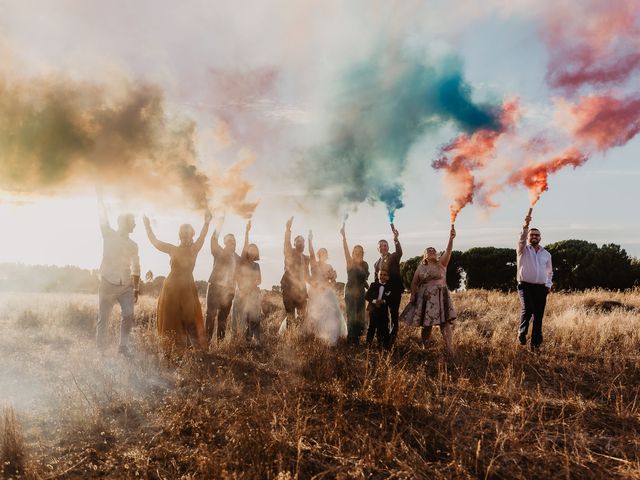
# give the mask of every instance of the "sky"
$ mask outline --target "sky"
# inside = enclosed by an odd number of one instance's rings
[[[227,211],[222,233],[234,233],[241,245],[248,210],[256,202],[251,239],[260,246],[264,288],[278,283],[283,269],[282,246],[285,221],[294,215],[293,233],[306,235],[313,228],[316,248],[327,247],[340,281],[347,277],[338,231],[346,213],[349,244],[363,244],[367,261],[375,262],[377,239],[390,239],[388,194],[401,195],[403,206],[394,212],[406,258],[420,254],[428,246],[445,248],[450,224],[450,206],[462,188],[449,173],[453,167],[434,169],[431,163],[444,155],[442,147],[462,135],[495,134],[499,145],[486,154],[487,162],[475,167],[485,186],[500,185],[488,207],[481,188],[457,216],[455,248],[463,250],[477,246],[513,246],[531,200],[526,186],[497,178],[548,158],[567,145],[589,150],[588,161],[574,169],[571,165],[548,176],[548,188],[535,206],[533,223],[542,230],[544,244],[566,239],[619,244],[632,255],[640,257],[640,230],[634,210],[640,176],[640,142],[629,124],[608,123],[633,132],[624,139],[595,147],[578,127],[586,95],[604,95],[635,99],[636,67],[619,81],[579,85],[578,93],[549,79],[558,56],[571,47],[552,27],[559,21],[579,39],[584,26],[590,39],[608,39],[597,1],[432,1],[294,0],[88,2],[79,0],[50,1],[0,1],[0,83],[16,87],[0,89],[0,112],[17,97],[19,107],[41,105],[50,91],[82,110],[75,119],[104,113],[103,104],[148,88],[161,93],[151,101],[162,105],[159,123],[151,123],[152,145],[120,155],[121,144],[108,135],[101,155],[87,150],[56,179],[16,176],[16,170],[29,172],[34,162],[62,161],[48,150],[35,152],[28,143],[15,147],[11,136],[0,137],[0,262],[98,267],[102,250],[94,184],[102,182],[112,223],[120,212],[134,212],[138,226],[131,237],[139,244],[143,271],[165,276],[169,269],[169,257],[153,249],[143,231],[141,214],[149,214],[159,239],[176,243],[179,224],[190,223],[199,231],[204,211],[195,204],[192,186],[176,173],[184,161],[209,177],[211,191],[208,203],[217,215]],[[188,145],[151,163],[139,157],[163,150],[179,125],[194,125],[182,138]],[[610,44],[592,46],[600,65],[630,46],[618,37]],[[498,119],[507,100],[516,98],[522,115],[512,130]],[[194,276],[206,280],[214,261],[206,246],[199,254]],[[443,101],[441,94],[452,81],[461,99]],[[553,146],[537,149],[530,147],[542,134]],[[630,8],[630,1],[609,2],[611,10]],[[637,15],[626,29],[635,34]],[[228,169],[244,160],[233,177]],[[452,150],[446,165],[454,165]],[[0,123],[6,131],[15,126]]]

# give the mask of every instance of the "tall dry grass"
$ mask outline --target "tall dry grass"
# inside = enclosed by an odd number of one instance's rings
[[[20,424],[17,420],[14,409],[6,406],[3,410],[0,425],[0,472],[6,477],[18,477],[25,474],[25,446]]]
[[[283,313],[277,296],[266,298],[265,341],[258,347],[233,338],[205,353],[192,352],[170,362],[158,354],[153,322],[154,299],[144,298],[137,310],[134,359],[126,360],[113,353],[101,357],[93,350],[92,337],[96,298],[88,296],[68,297],[24,296],[3,299],[0,322],[8,333],[0,347],[12,375],[0,375],[0,393],[18,384],[22,390],[9,395],[22,420],[30,472],[38,477],[186,478],[640,478],[640,292],[616,293],[603,291],[550,295],[545,322],[543,352],[537,356],[516,344],[518,297],[496,292],[470,291],[453,294],[459,317],[455,330],[456,363],[447,362],[438,331],[426,349],[421,348],[418,331],[404,328],[391,354],[343,345],[331,349],[312,338],[291,332],[281,339],[275,334]]]

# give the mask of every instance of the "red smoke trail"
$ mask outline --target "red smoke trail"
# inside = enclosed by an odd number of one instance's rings
[[[581,3],[578,13],[573,3],[557,2],[546,21],[546,40],[550,50],[550,59],[547,75],[547,81],[551,87],[563,90],[571,94],[586,85],[597,86],[617,85],[627,80],[636,70],[640,69],[640,26],[638,19],[640,4],[637,0],[587,0]]]
[[[453,193],[453,200],[450,206],[451,223],[454,224],[460,210],[473,201],[474,195],[481,187],[482,183],[477,181],[474,174],[474,170],[480,170],[485,167],[486,163],[494,157],[498,140],[507,133],[512,132],[520,116],[520,107],[517,99],[510,99],[503,104],[500,120],[501,129],[495,130],[479,130],[471,135],[462,134],[440,149],[440,157],[432,163],[433,168],[445,171],[444,181]]]
[[[522,184],[526,186],[529,190],[530,202],[531,208],[535,205],[543,192],[548,190],[548,178],[549,174],[554,173],[567,166],[572,166],[575,168],[582,165],[587,161],[588,157],[575,148],[571,147],[560,155],[544,162],[541,162],[526,166],[517,171],[512,173],[508,178],[507,183],[514,186]]]
[[[568,112],[573,122],[572,131],[575,138],[580,141],[594,146],[597,150],[604,151],[616,146],[623,146],[640,132],[640,95],[621,100],[609,95],[593,95],[580,98],[577,104],[568,107]]]
[[[573,96],[580,90],[588,88],[599,93],[583,96],[573,103],[565,98],[563,103],[572,123],[570,127],[573,142],[582,147],[571,146],[560,155],[550,160],[525,167],[511,174],[506,182],[511,185],[524,184],[529,190],[532,207],[539,199],[541,194],[548,189],[548,176],[567,166],[579,167],[589,159],[589,154],[583,153],[583,148],[605,151],[616,146],[623,146],[640,132],[640,94],[634,94],[625,99],[616,98],[608,89],[623,86],[640,68],[640,3],[636,0],[615,0],[604,2],[597,0],[587,0],[581,5],[582,11],[576,16],[575,6],[567,2],[560,2],[547,20],[546,39],[550,49],[550,61],[548,66],[547,81],[550,86]]]

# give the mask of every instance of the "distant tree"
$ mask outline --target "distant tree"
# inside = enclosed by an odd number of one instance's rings
[[[148,282],[152,282],[154,278],[153,272],[150,270],[146,272],[145,277],[145,281]]]
[[[466,274],[466,288],[472,288],[495,289],[504,291],[508,291],[514,289],[516,284],[516,249],[488,247],[477,247],[468,250],[462,254],[461,261],[461,266]]]
[[[592,276],[594,287],[616,290],[628,289],[634,286],[635,279],[634,276],[635,272],[632,262],[626,251],[616,244],[605,244],[599,248],[591,265],[590,272]]]
[[[552,255],[552,259],[554,267],[554,286],[561,290],[582,290],[592,288],[619,289],[627,289],[633,287],[638,281],[638,262],[629,256],[618,244],[606,244],[599,247],[596,244],[580,240],[566,240],[551,244],[546,247]]]
[[[407,290],[410,290],[411,283],[415,272],[423,257],[421,256],[417,256],[410,258],[405,261],[400,263],[400,272],[404,288]]]
[[[455,250],[452,253],[446,273],[446,282],[449,289],[453,291],[459,289],[462,276],[462,264],[463,252]],[[423,258],[423,256],[417,256],[400,263],[400,272],[404,287],[406,290],[410,290],[411,283],[416,270]]]
[[[589,272],[598,248],[596,244],[581,240],[565,240],[550,244],[544,247],[551,253],[554,273],[553,278],[554,289],[562,290],[582,290],[588,288],[593,285],[592,274]]]

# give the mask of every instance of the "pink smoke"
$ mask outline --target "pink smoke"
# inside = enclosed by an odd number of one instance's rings
[[[628,80],[631,75],[640,68],[640,26],[637,21],[640,11],[640,3],[636,0],[584,0],[577,11],[575,3],[560,2],[551,10],[546,22],[545,35],[550,51],[547,79],[550,86],[572,94],[585,85],[598,86],[617,85]]]
[[[496,130],[478,130],[471,135],[461,134],[446,145],[441,148],[439,158],[432,163],[433,168],[445,171],[444,180],[453,196],[452,202],[450,206],[451,222],[453,224],[462,208],[473,202],[474,194],[482,187],[482,183],[477,181],[475,176],[474,171],[483,169],[490,160],[494,158],[498,142],[504,135],[513,131],[520,116],[520,108],[518,99],[511,99],[503,103],[500,119],[500,128]]]
[[[597,150],[604,151],[617,146],[623,146],[640,132],[640,96],[636,95],[622,100],[609,95],[592,95],[581,98],[576,104],[568,106],[568,112],[572,122],[571,129],[574,136],[577,140],[594,146]]]

